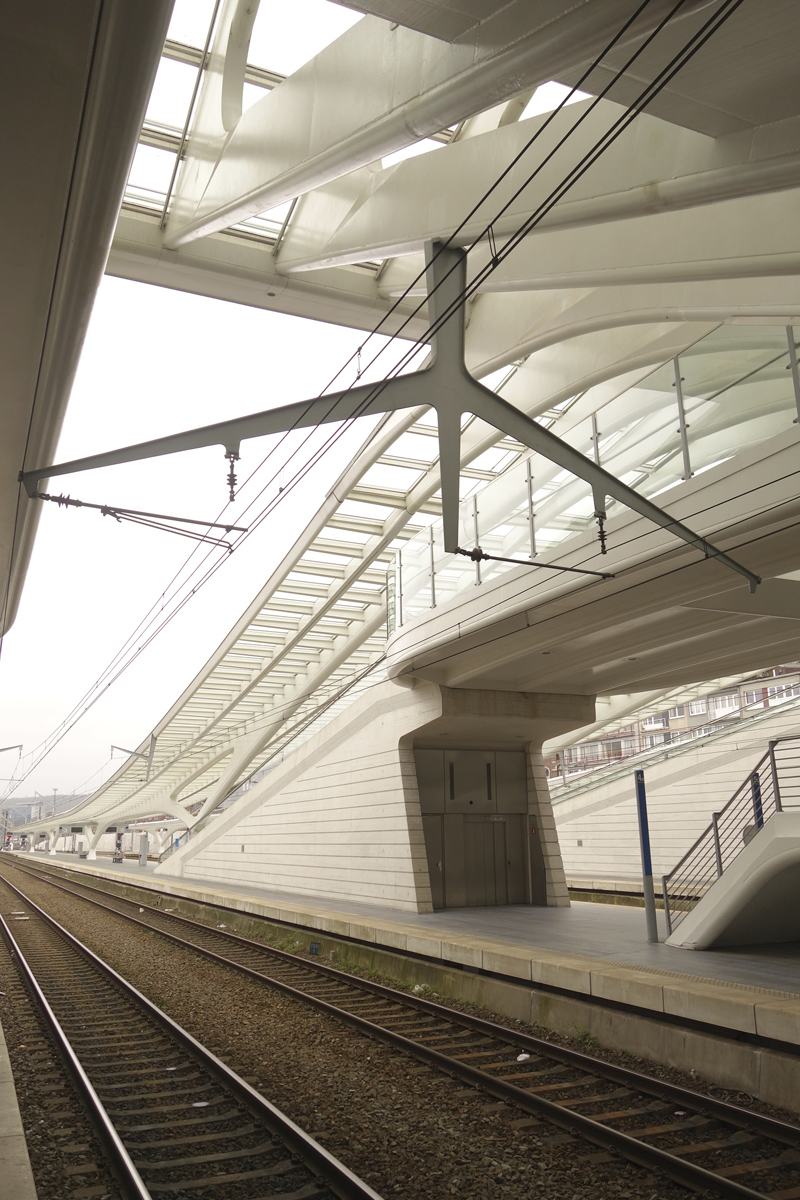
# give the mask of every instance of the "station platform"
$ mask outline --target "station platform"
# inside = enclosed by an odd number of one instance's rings
[[[394,913],[389,909],[348,900],[283,895],[266,889],[194,878],[183,879],[154,874],[154,862],[143,868],[133,859],[114,865],[109,858],[88,862],[70,854],[36,855],[36,861],[68,867],[77,872],[142,885],[164,894],[207,903],[378,948],[415,954],[445,965],[456,965],[578,997],[609,1002],[738,1034],[747,1034],[800,1047],[800,944],[792,943],[715,951],[684,950],[647,942],[644,909],[573,901],[570,908],[516,906],[444,910],[427,914]]]
[[[4,1194],[17,1200],[36,1200],[37,1194],[32,1171],[8,1052],[4,1034],[0,1025],[0,1177],[3,1181]]]

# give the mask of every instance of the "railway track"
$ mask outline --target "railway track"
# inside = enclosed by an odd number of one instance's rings
[[[495,1024],[373,982],[361,980],[329,966],[147,904],[112,894],[94,885],[14,862],[12,868],[102,909],[121,916],[180,945],[298,999],[507,1104],[532,1118],[578,1135],[641,1166],[660,1171],[690,1189],[723,1196],[800,1200],[800,1128]]]
[[[24,981],[77,1088],[125,1200],[151,1200],[163,1196],[198,1196],[229,1200],[381,1200],[375,1192],[33,902],[5,878],[0,883],[0,925]],[[110,1195],[106,1186],[75,1189],[74,1196]]]

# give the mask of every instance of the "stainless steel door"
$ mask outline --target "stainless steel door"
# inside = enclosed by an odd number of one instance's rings
[[[423,829],[433,905],[434,909],[441,909],[445,907],[444,881],[444,851],[443,816],[436,814],[422,816]]]

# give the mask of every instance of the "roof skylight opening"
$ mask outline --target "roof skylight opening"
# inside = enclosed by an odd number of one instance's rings
[[[175,153],[140,144],[137,148],[131,168],[125,195],[130,199],[139,199],[152,202],[162,202],[167,192],[175,161]]]
[[[508,378],[514,373],[514,369],[504,366],[493,371],[486,375],[481,377],[480,381],[483,386],[493,391],[498,391],[498,387]]]
[[[245,82],[243,86],[242,103],[242,111],[243,113],[264,97],[266,93],[266,89],[250,82]]]
[[[392,153],[382,158],[381,162],[384,169],[395,165],[400,162],[429,152],[434,150],[443,148],[443,143],[426,138]]]
[[[176,129],[181,131],[185,123],[197,74],[196,68],[188,64],[161,57],[148,105],[145,121]]]
[[[363,15],[326,0],[292,0],[291,5],[279,0],[261,0],[252,33],[248,55],[248,61],[285,75],[291,75],[336,40],[361,19]]]
[[[555,110],[570,90],[568,86],[554,81],[550,81],[538,87],[522,114],[519,120],[525,120],[538,115],[549,113]],[[578,90],[567,102],[567,105],[589,98],[590,94]]]
[[[167,36],[171,40],[202,48],[205,42],[214,7],[215,0],[175,0]]]

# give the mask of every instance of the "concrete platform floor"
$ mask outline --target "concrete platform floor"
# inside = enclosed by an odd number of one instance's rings
[[[0,1027],[0,1178],[2,1182],[0,1193],[14,1200],[36,1200],[37,1194],[33,1176],[10,1062],[2,1027]]]
[[[74,854],[36,855],[35,860],[118,875],[174,894],[201,891],[206,899],[214,895],[222,905],[241,907],[230,902],[233,896],[260,901],[276,916],[290,908],[292,924],[306,924],[302,916],[321,917],[338,925],[369,926],[372,941],[397,947],[397,939],[380,937],[381,928],[388,934],[400,928],[451,940],[539,949],[574,959],[584,957],[613,964],[742,986],[800,995],[800,942],[702,951],[685,950],[647,942],[644,909],[573,901],[570,908],[511,906],[449,909],[427,914],[415,914],[354,901],[290,894],[233,882],[226,884],[197,877],[181,879],[154,873],[155,862],[141,868],[133,858],[117,864],[102,856],[91,864]],[[666,936],[662,913],[658,913],[660,937]],[[318,921],[307,926],[321,929]]]

